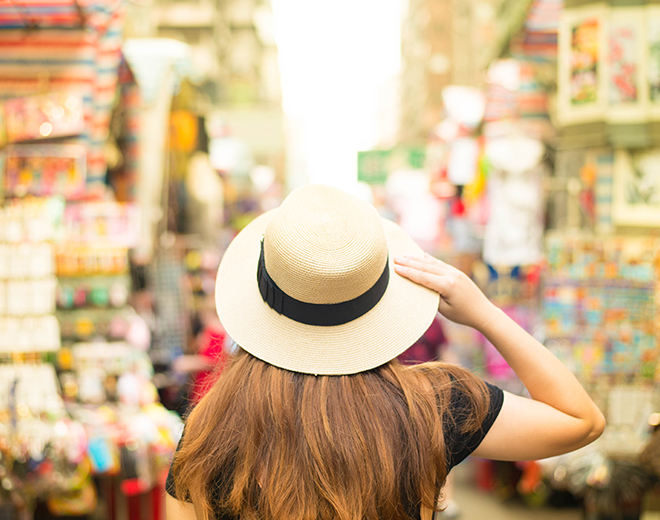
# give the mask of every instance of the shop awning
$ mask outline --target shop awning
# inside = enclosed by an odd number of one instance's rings
[[[122,3],[122,0],[0,0],[0,30],[20,29],[27,30],[33,30],[54,28],[65,29],[87,29],[98,30],[107,24],[112,15]]]

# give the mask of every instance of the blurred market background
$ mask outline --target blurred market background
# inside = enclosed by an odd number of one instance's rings
[[[443,517],[529,519],[660,519],[660,389],[660,315],[660,5],[651,0],[339,0],[325,3],[293,0],[0,0],[0,519],[9,520],[62,518],[164,520],[164,478],[186,414],[207,388],[234,348],[214,312],[215,273],[227,243],[255,216],[274,207],[296,186],[320,182],[336,185],[374,204],[383,216],[394,219],[428,251],[468,272],[492,300],[568,364],[607,415],[608,427],[599,442],[574,454],[546,461],[502,463],[470,459],[457,469],[455,497]],[[479,334],[440,318],[408,362],[435,357],[466,366],[511,392],[525,390],[499,354]]]

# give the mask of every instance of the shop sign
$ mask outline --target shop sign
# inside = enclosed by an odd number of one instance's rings
[[[370,184],[384,184],[388,176],[388,165],[391,154],[391,150],[372,150],[366,151],[358,152],[358,181]]]
[[[422,147],[397,147],[397,148],[386,150],[375,150],[358,152],[358,181],[370,184],[384,184],[390,174],[394,171],[401,169],[405,169],[420,170],[424,168],[426,157],[426,150]]]

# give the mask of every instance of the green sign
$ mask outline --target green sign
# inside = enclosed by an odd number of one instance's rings
[[[425,149],[421,147],[411,148],[406,149],[407,155],[407,161],[409,166],[413,169],[423,169],[426,157],[426,153]]]
[[[369,151],[358,152],[358,181],[370,184],[385,184],[389,172],[388,165],[391,154],[391,150],[373,150]]]
[[[424,169],[426,154],[424,147],[398,147],[388,150],[375,150],[358,152],[358,181],[364,182],[370,184],[384,184],[388,176],[392,171],[403,168],[410,169]]]

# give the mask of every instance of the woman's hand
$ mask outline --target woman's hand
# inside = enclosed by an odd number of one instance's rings
[[[410,257],[406,256],[394,258],[395,270],[398,274],[439,293],[440,297],[439,310],[444,316],[454,322],[481,330],[498,312],[497,308],[491,303],[469,277],[459,270],[425,253],[424,257]]]
[[[565,453],[583,446],[596,439],[602,432],[605,424],[604,417],[574,376],[553,354],[490,302],[466,275],[445,263],[426,255],[422,257],[395,257],[395,272],[440,293],[439,311],[452,321],[478,329],[497,349],[525,385],[532,399],[505,394],[503,407],[491,429],[475,452],[477,456],[499,460],[535,460]]]

